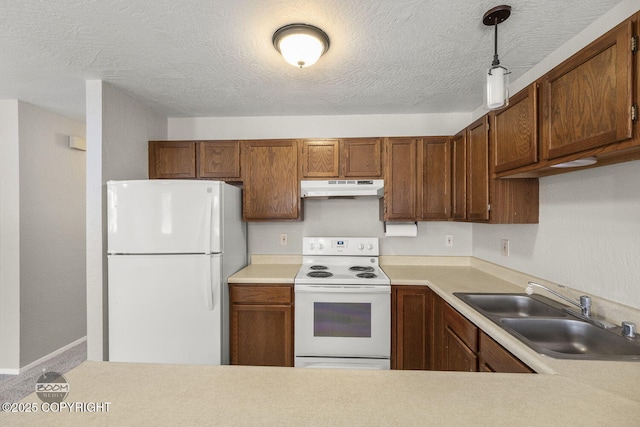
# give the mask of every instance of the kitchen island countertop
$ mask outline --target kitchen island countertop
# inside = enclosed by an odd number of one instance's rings
[[[405,265],[401,259],[381,265],[394,285],[427,285],[460,312],[535,370],[539,374],[510,374],[424,371],[372,371],[234,366],[186,366],[99,362],[86,362],[64,375],[71,387],[66,402],[111,402],[108,412],[5,413],[0,415],[0,422],[6,425],[177,425],[451,425],[504,426],[593,425],[636,426],[640,417],[640,362],[613,362],[552,359],[536,353],[461,301],[452,294],[459,291],[500,292],[522,292],[526,283],[519,287],[525,276],[493,274],[491,267],[485,268],[464,260],[457,265],[420,265],[411,260]],[[300,264],[251,264],[230,278],[229,283],[292,283]],[[32,394],[22,401],[42,404],[36,395]]]
[[[640,416],[640,403],[558,375],[509,374],[418,371],[374,371],[231,366],[187,366],[100,362],[86,362],[64,375],[71,389],[65,402],[110,402],[108,412],[89,412],[71,411],[0,414],[0,422],[6,425],[45,425],[49,426],[94,425],[243,425],[391,426],[460,425],[489,426],[550,426],[555,425],[610,426],[635,426]],[[33,394],[22,401],[42,405],[37,396]]]

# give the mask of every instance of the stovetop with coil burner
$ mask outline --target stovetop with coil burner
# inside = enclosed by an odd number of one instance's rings
[[[379,247],[377,238],[314,238],[308,237],[303,239],[303,263],[295,279],[294,284],[355,285],[390,286],[390,280],[378,264]]]

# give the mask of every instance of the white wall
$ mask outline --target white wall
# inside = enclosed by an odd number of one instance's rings
[[[84,123],[77,122],[41,109],[27,103],[19,102],[20,190],[20,365],[24,366],[84,337],[86,332],[85,221],[85,152],[69,148],[68,135],[85,137]]]
[[[18,100],[0,100],[0,373],[16,374],[20,366],[20,238],[19,231],[20,227],[19,208],[20,201],[19,190],[19,139],[18,116]]]
[[[108,329],[106,242],[106,184],[107,180],[144,179],[148,178],[148,160],[147,149],[149,140],[167,140],[167,119],[117,88],[99,80],[91,80],[86,82],[87,98],[87,247],[87,324],[88,360],[106,360],[108,356]]]
[[[527,273],[594,295],[640,309],[640,161],[626,163],[549,177],[540,178],[540,221],[538,225],[473,225],[473,252],[474,256]],[[500,242],[502,238],[510,239],[510,257],[500,255]]]
[[[474,256],[592,294],[640,309],[640,186],[640,162],[634,162],[569,173],[540,179],[540,225],[515,225],[509,226],[473,225],[473,252]],[[511,86],[513,92],[523,88],[592,41],[630,16],[640,8],[639,0],[625,0],[529,71]],[[503,237],[510,239],[511,256],[503,257],[500,252],[500,241]]]
[[[253,254],[302,254],[302,238],[309,236],[355,236],[380,237],[381,255],[400,255],[405,254],[416,255],[471,256],[471,224],[444,222],[418,222],[418,237],[384,237],[384,224],[379,219],[379,202],[375,199],[355,199],[351,200],[304,200],[304,222],[269,222],[249,224],[249,251]],[[445,247],[445,237],[448,233],[454,235],[454,247]],[[288,246],[280,245],[279,240],[282,233],[288,234]]]
[[[449,135],[457,132],[471,121],[471,113],[456,113],[452,114],[375,115],[323,116],[246,117],[211,117],[189,118],[168,118],[168,135],[170,140],[191,139],[264,139],[287,138],[324,138],[386,136],[408,136]]]

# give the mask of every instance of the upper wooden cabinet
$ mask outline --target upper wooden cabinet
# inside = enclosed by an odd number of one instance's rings
[[[633,23],[629,20],[616,27],[546,74],[541,81],[541,117],[542,159],[553,159],[621,141],[632,137],[632,103],[633,73],[631,44]]]
[[[196,149],[197,143],[193,141],[149,141],[148,146],[148,155],[149,179],[193,179],[197,177],[196,172],[197,172]]]
[[[307,178],[324,178],[339,177],[339,171],[340,145],[340,140],[303,140],[300,144],[301,155],[300,160],[302,171],[302,177]]]
[[[199,156],[198,177],[202,178],[233,179],[241,180],[240,143],[237,141],[204,141],[198,143]]]
[[[382,138],[355,138],[354,139],[316,140],[300,140],[300,149],[301,178],[351,178],[355,179],[362,178],[382,178]]]
[[[342,176],[346,178],[378,178],[382,177],[382,138],[354,138],[352,139],[345,139],[341,140],[342,146],[342,152],[343,166]]]
[[[419,138],[406,138],[387,138],[385,142],[385,183],[383,205],[382,220],[408,220],[415,221],[417,217],[417,157]]]
[[[451,216],[451,186],[452,182],[451,173],[451,139],[448,137],[425,137],[419,145],[419,162],[418,169],[420,173],[420,212],[419,219],[434,220],[448,220]]]
[[[241,181],[240,154],[240,141],[150,141],[148,146],[149,162],[149,179],[195,179],[199,178],[235,181]]]
[[[467,202],[466,198],[467,190],[467,178],[466,174],[467,168],[467,134],[466,129],[453,136],[451,143],[451,152],[452,160],[451,164],[452,170],[451,174],[452,212],[451,216],[453,220],[467,220]]]
[[[535,163],[538,159],[537,82],[510,98],[508,107],[490,113],[490,129],[493,164],[495,173]]]
[[[488,115],[479,119],[453,138],[454,154],[453,162],[455,171],[453,179],[454,193],[453,201],[454,207],[454,212],[453,218],[462,220],[466,210],[466,220],[474,222],[503,223],[538,223],[539,195],[537,178],[509,179],[499,179],[493,178],[493,173],[489,163],[489,136]],[[462,194],[466,188],[466,208],[462,208]],[[466,184],[461,176],[463,165],[466,169]],[[462,161],[465,156],[462,151],[466,145],[466,163]]]
[[[243,141],[242,168],[244,172],[243,211],[243,217],[245,221],[275,220],[298,220],[301,216],[299,185],[297,177],[298,169],[298,154],[297,141],[292,140]]]
[[[408,137],[387,138],[385,142],[385,193],[382,219],[387,220],[404,220],[408,221],[429,220],[447,220],[451,218],[451,141],[449,136],[416,138]]]
[[[488,154],[489,156],[488,125],[487,116],[484,116],[471,124],[467,129],[467,214],[470,221],[482,222],[489,221],[489,169]]]

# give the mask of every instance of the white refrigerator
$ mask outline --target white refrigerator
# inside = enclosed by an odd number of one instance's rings
[[[216,365],[229,363],[229,312],[227,277],[247,265],[246,225],[241,219],[241,189],[218,181],[172,180],[137,180],[133,181],[111,181],[107,182],[108,238],[108,301],[109,361]]]

